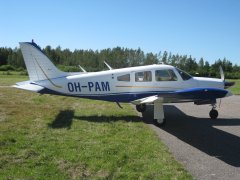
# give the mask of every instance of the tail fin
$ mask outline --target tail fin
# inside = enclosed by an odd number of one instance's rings
[[[19,44],[23,55],[24,60],[26,65],[30,80],[32,81],[36,81],[49,79],[66,76],[68,74],[64,72],[63,72],[56,68],[56,67],[34,42],[30,43],[31,42],[23,42]]]

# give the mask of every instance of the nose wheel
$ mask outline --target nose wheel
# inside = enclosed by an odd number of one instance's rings
[[[213,106],[213,107],[211,111],[209,113],[210,118],[213,119],[217,119],[218,115],[218,111],[216,109],[216,105],[215,104],[211,106]]]

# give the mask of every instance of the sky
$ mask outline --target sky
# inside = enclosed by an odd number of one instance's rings
[[[190,55],[198,61],[202,57],[211,63],[220,58],[226,58],[235,64],[240,65],[240,0],[117,0],[50,0],[43,0],[39,1],[27,0],[0,0],[0,12],[1,18],[0,25],[0,47],[19,47],[18,42],[34,40],[39,46],[44,47],[48,45],[54,48],[60,45],[62,49],[68,48],[73,51],[75,49],[86,49],[99,50],[107,48],[112,48],[117,46],[136,49],[140,47],[145,53],[151,52],[156,53],[166,51],[182,55]]]

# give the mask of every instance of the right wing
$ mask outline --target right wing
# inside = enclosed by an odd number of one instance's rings
[[[169,91],[164,92],[160,92],[155,95],[150,96],[132,101],[131,103],[136,104],[134,105],[141,104],[150,104],[156,101],[156,100],[160,100],[164,103],[186,102],[211,102],[217,99],[217,98],[221,98],[225,97],[230,96],[232,95],[230,91],[224,89],[214,88],[190,88],[188,89],[180,90],[176,91],[172,91],[168,92]]]
[[[136,105],[139,104],[150,104],[157,100],[159,98],[156,94],[155,96],[151,96],[136,100],[131,102],[131,103]]]

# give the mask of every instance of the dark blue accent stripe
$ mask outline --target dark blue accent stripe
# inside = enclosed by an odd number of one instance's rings
[[[158,91],[138,92],[126,92],[122,93],[94,94],[91,95],[87,94],[75,94],[77,95],[66,94],[54,91],[47,88],[42,89],[44,90],[39,91],[39,93],[44,94],[48,94],[59,95],[83,98],[101,100],[115,102],[128,102],[147,97],[155,95],[157,95],[164,98],[172,98],[182,100],[188,100],[192,101],[199,100],[213,100],[215,99],[224,97],[228,92],[227,90],[214,88],[193,88],[184,90],[174,91]]]
[[[228,91],[224,89],[212,88],[191,88],[189,89],[188,89],[176,91],[176,95],[177,94],[179,98],[195,99],[199,100],[214,99],[225,97],[228,92]]]
[[[121,93],[103,94],[105,95],[97,94],[90,95],[88,94],[74,94],[76,95],[62,93],[48,89],[49,88],[45,88],[37,93],[44,94],[61,95],[66,96],[82,98],[93,99],[97,100],[101,100],[115,102],[128,102],[133,101],[137,99],[139,99],[150,96],[155,95],[156,95],[160,92],[152,92],[134,93]]]

